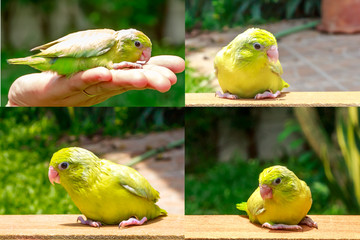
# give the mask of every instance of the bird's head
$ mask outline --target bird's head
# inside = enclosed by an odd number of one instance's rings
[[[100,159],[96,157],[93,153],[85,149],[77,147],[72,147],[68,148],[64,148],[54,153],[49,165],[49,169],[48,174],[49,180],[52,184],[57,183],[61,184],[65,187],[70,183],[82,182],[88,178],[88,174],[91,172],[90,169],[94,169],[100,162]]]
[[[277,166],[270,167],[263,170],[259,177],[259,181],[260,195],[264,200],[269,199],[277,199],[281,198],[281,199],[290,197],[292,195],[296,194],[298,188],[297,183],[299,180],[295,174],[286,167],[277,165]]]
[[[244,60],[248,59],[249,60],[255,60],[260,58],[265,59],[271,62],[277,62],[279,58],[278,48],[276,39],[273,34],[265,30],[256,28],[251,28],[240,34],[234,39],[234,42],[237,54],[237,58]]]
[[[121,54],[125,54],[129,57],[134,59],[134,63],[136,61],[140,61],[145,63],[149,60],[151,56],[152,46],[151,40],[142,32],[135,29],[128,29],[126,30],[121,30],[117,32],[117,39],[120,43],[120,48],[123,53]]]

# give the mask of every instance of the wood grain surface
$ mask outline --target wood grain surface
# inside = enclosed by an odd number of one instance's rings
[[[149,221],[141,226],[135,226],[119,229],[117,225],[109,226],[105,226],[98,228],[89,227],[76,222],[78,215],[0,215],[0,239],[71,239],[131,239],[167,239],[184,239],[184,232],[183,215],[171,215],[154,219]]]
[[[263,228],[259,225],[250,223],[247,216],[231,215],[189,215],[185,217],[185,238],[190,240],[211,239],[360,239],[360,216],[328,215],[312,215],[311,218],[318,223],[319,229],[310,228],[306,226],[303,226],[303,231],[292,231],[272,230],[265,228]]]
[[[339,107],[360,106],[360,91],[345,91],[341,92],[283,92],[277,99],[265,99],[261,100],[247,99],[236,99],[238,100],[223,99],[215,97],[215,93],[186,93],[185,98],[185,106],[188,107]]]

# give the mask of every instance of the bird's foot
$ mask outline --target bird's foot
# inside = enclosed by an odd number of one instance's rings
[[[240,98],[236,95],[225,92],[226,93],[221,93],[220,91],[216,91],[215,96],[220,98],[231,99],[237,99]]]
[[[302,227],[298,225],[293,225],[279,224],[275,224],[271,225],[270,223],[266,222],[261,226],[264,227],[274,230],[302,230]]]
[[[119,228],[127,227],[125,226],[137,225],[141,225],[147,221],[147,219],[148,218],[144,217],[140,220],[139,220],[135,218],[130,218],[127,220],[125,220],[121,222],[120,221]]]
[[[112,67],[117,70],[120,69],[128,68],[131,69],[141,69],[143,68],[143,64],[140,62],[132,63],[134,62],[129,62],[123,61],[125,62],[115,63],[114,63]]]
[[[80,216],[77,218],[77,222],[79,222],[80,220],[81,224],[88,225],[94,227],[98,227],[99,229],[102,225],[101,222],[94,221],[89,219],[85,220],[84,220],[82,216]]]
[[[280,91],[275,92],[277,93],[273,93],[270,91],[266,91],[263,93],[259,93],[253,98],[258,100],[260,99],[264,99],[269,98],[274,99],[278,97],[281,93]]]
[[[299,224],[306,225],[310,227],[313,227],[318,229],[318,224],[309,217],[307,216],[305,216],[304,219],[303,218]]]

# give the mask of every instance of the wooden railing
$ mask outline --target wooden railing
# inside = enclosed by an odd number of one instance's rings
[[[302,231],[293,231],[271,230],[264,228],[257,224],[250,223],[247,216],[233,215],[171,215],[152,220],[141,226],[136,226],[119,229],[118,226],[104,226],[100,228],[95,228],[76,223],[76,219],[78,215],[0,215],[0,239],[67,239],[71,240],[76,239],[154,239],[158,240],[179,239],[199,240],[208,239],[218,239],[222,240],[235,239],[337,239],[360,239],[360,215],[312,215],[311,218],[318,223],[319,229],[310,228],[304,225]]]
[[[261,100],[247,99],[243,99],[233,100],[217,98],[214,93],[187,93],[185,96],[185,106],[188,107],[339,107],[360,106],[360,91],[355,91],[347,92],[283,92],[277,99],[265,99]]]
[[[185,219],[185,238],[190,240],[211,239],[219,239],[223,240],[232,239],[360,239],[360,216],[343,216],[339,215],[335,216],[331,215],[312,215],[311,218],[318,223],[318,229],[303,226],[303,231],[293,231],[271,230],[266,228],[262,228],[260,225],[250,223],[247,216],[231,215],[188,215]]]
[[[171,215],[154,219],[141,226],[136,226],[118,229],[118,226],[105,226],[97,228],[86,226],[76,222],[78,215],[0,215],[0,239],[60,239],[64,240],[83,239],[125,239],[129,240],[142,239],[171,240],[180,239],[184,239],[184,231],[183,216],[179,215]]]

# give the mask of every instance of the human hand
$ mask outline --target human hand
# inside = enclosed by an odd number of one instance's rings
[[[110,70],[103,67],[99,67],[76,73],[72,77],[68,78],[53,72],[44,72],[25,75],[16,79],[10,88],[8,96],[9,100],[6,106],[90,106],[104,101],[113,96],[120,94],[129,90],[134,90],[153,89],[162,92],[168,91],[177,80],[175,73],[182,72],[185,67],[185,63],[183,59],[177,56],[163,55],[153,57],[144,65],[142,69]]]

